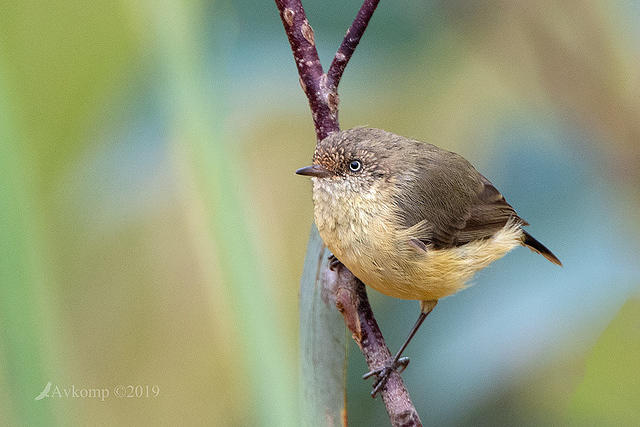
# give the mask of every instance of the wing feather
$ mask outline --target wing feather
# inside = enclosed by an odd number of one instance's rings
[[[472,165],[461,156],[425,143],[426,150],[421,157],[416,168],[407,170],[398,181],[399,191],[396,198],[396,203],[401,220],[407,228],[423,222],[421,236],[414,236],[426,244],[438,249],[459,246],[475,240],[489,238],[506,225],[509,220],[514,220],[523,225],[527,225],[526,221],[522,220],[490,181],[474,169]]]

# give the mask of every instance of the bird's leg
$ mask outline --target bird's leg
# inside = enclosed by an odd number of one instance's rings
[[[404,343],[393,358],[382,367],[371,371],[363,375],[363,379],[367,379],[375,375],[377,378],[373,385],[373,389],[370,395],[374,398],[386,384],[391,374],[395,369],[399,373],[403,372],[410,361],[408,357],[401,357],[403,352],[417,332],[429,313],[431,312],[437,303],[437,299],[432,301],[421,301],[421,312],[417,320]]]
[[[398,374],[404,370],[410,361],[408,357],[401,357],[403,352],[423,322],[427,315],[427,313],[421,312],[407,339],[393,358],[382,367],[371,371],[363,375],[363,379],[367,379],[374,375],[378,377],[373,384],[373,389],[370,395],[375,398],[377,394],[385,385],[389,378],[392,371],[397,370]]]

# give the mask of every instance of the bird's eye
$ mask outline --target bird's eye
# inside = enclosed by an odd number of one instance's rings
[[[362,163],[358,160],[352,160],[349,164],[349,169],[353,172],[357,172],[361,170],[362,168]]]

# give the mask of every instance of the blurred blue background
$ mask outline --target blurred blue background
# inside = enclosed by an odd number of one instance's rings
[[[292,172],[310,161],[315,142],[312,122],[275,4],[249,1],[92,2],[65,0],[46,5],[36,1],[1,2],[0,37],[0,425],[172,424],[201,425],[298,425],[298,287],[312,215],[310,184]],[[528,231],[559,255],[563,268],[520,248],[476,276],[474,286],[440,303],[407,351],[413,361],[403,375],[424,423],[441,425],[550,424],[637,425],[640,421],[640,268],[639,264],[640,144],[640,1],[541,1],[532,3],[489,1],[382,2],[345,73],[340,89],[342,128],[369,125],[430,142],[465,156],[503,192],[507,199],[531,225]],[[325,69],[359,6],[359,1],[304,1]],[[359,379],[366,368],[357,347],[349,343],[347,408],[351,425],[385,425],[384,406],[369,397],[370,384]],[[80,388],[123,385],[158,385],[158,397],[139,399],[34,399],[47,383]],[[370,290],[374,310],[391,349],[398,348],[418,314],[417,303],[390,299]]]

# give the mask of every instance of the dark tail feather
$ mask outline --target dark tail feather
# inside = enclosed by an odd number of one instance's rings
[[[541,243],[524,230],[522,230],[524,234],[523,244],[532,250],[540,254],[553,263],[562,266],[561,261],[547,248]]]

